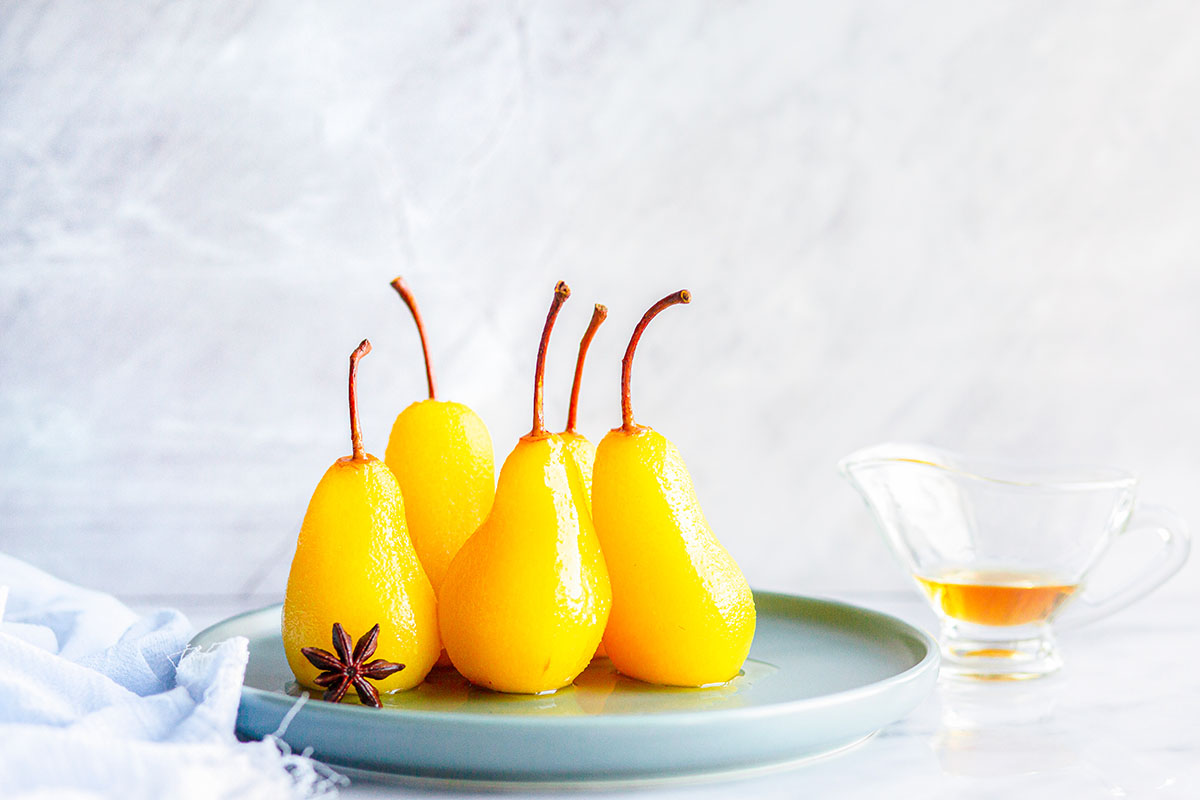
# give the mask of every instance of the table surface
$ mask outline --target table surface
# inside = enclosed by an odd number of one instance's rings
[[[1060,635],[1066,667],[1055,677],[1012,684],[941,681],[933,695],[914,712],[851,751],[805,765],[748,776],[689,783],[588,791],[586,797],[658,798],[795,797],[875,798],[879,797],[978,798],[1200,797],[1200,729],[1193,716],[1200,708],[1200,628],[1194,595],[1186,603],[1176,594],[1150,598],[1099,623]],[[341,792],[346,798],[471,797],[495,796],[497,790],[447,782],[381,781],[357,778]],[[893,614],[928,630],[934,630],[934,616],[915,593],[847,593],[836,598]],[[183,598],[177,605],[200,627],[244,608],[190,607]],[[581,797],[579,790],[566,793],[552,789],[537,792],[539,797]]]

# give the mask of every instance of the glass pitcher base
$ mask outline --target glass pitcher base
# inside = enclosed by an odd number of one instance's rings
[[[941,674],[947,677],[980,680],[1003,681],[1026,680],[1056,673],[1063,665],[1052,637],[1047,634],[1030,638],[973,637],[963,636],[959,630],[944,630],[940,644],[942,659]]]

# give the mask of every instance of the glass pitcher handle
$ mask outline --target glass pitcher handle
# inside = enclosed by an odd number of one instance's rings
[[[1159,553],[1138,576],[1121,588],[1098,600],[1089,600],[1085,591],[1064,609],[1064,613],[1055,620],[1055,625],[1063,629],[1073,628],[1090,623],[1129,605],[1147,595],[1179,571],[1186,561],[1190,550],[1190,540],[1186,523],[1174,512],[1162,506],[1139,505],[1122,537],[1141,532],[1155,533],[1160,541]]]

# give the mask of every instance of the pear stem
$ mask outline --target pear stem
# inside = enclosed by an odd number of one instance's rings
[[[398,276],[390,284],[400,296],[408,307],[417,327],[423,353],[427,378],[429,398],[436,399],[436,385],[429,352],[423,320],[411,289],[402,277]]]
[[[623,432],[630,433],[635,429],[631,401],[631,373],[633,356],[642,333],[655,316],[668,307],[678,304],[686,304],[690,302],[690,292],[684,289],[663,298],[653,305],[643,316],[635,328],[622,361],[621,400],[622,404]]]
[[[533,425],[529,437],[537,437],[545,434],[543,406],[543,390],[545,362],[549,338],[556,318],[562,305],[570,295],[570,290],[565,282],[560,281],[555,285],[554,296],[545,323],[540,341],[535,370],[534,401],[533,408]]]
[[[591,320],[581,340],[578,353],[569,406],[566,428],[566,432],[575,432],[577,420],[577,409],[584,364],[587,352],[591,342],[597,330],[607,317],[607,307],[601,304],[596,304]]]
[[[360,359],[372,350],[369,340],[364,339],[350,356],[349,379],[349,407],[353,460],[360,461],[365,459],[365,454],[359,422],[356,385],[358,364]]]

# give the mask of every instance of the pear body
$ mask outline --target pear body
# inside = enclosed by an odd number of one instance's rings
[[[593,465],[597,448],[584,436],[574,431],[565,431],[558,434],[563,441],[568,453],[578,469],[584,486],[584,494],[590,511]]]
[[[559,434],[566,446],[569,455],[580,473],[585,489],[585,497],[588,513],[591,514],[591,496],[592,474],[596,448],[585,436],[574,431],[565,431]],[[605,656],[605,648],[602,640],[595,652],[593,658],[600,658]]]
[[[696,499],[692,481],[678,450],[662,435],[647,427],[636,427],[630,432],[618,429],[607,434],[597,448],[593,480],[593,517],[610,576],[614,604],[604,638],[606,653],[621,673],[652,683],[682,686],[701,686],[728,681],[737,675],[749,652],[755,628],[755,611],[752,593],[738,566],[713,534]]]
[[[454,557],[443,583],[439,606],[439,617],[444,645],[455,668],[473,683],[498,691],[520,693],[543,693],[568,685],[587,666],[599,642],[608,617],[611,595],[605,561],[586,506],[582,480],[560,437],[554,434],[522,438],[503,464],[491,514]]]
[[[405,665],[404,669],[374,684],[380,692],[408,689],[420,683],[436,661],[441,650],[434,593],[409,539],[400,489],[392,473],[381,460],[369,455],[362,459],[342,458],[329,468],[316,487],[303,520],[287,584],[282,619],[282,634],[287,660],[300,685],[319,691],[314,681],[320,671],[305,659],[299,649],[310,646],[331,650],[333,623],[338,622],[356,640],[378,622],[380,630],[375,657]]]
[[[480,417],[467,406],[459,403],[426,399],[411,404],[399,414],[393,426],[385,455],[385,462],[397,479],[403,496],[409,532],[413,545],[436,594],[452,559],[462,545],[485,520],[492,505],[495,488],[493,444],[486,426]]]

